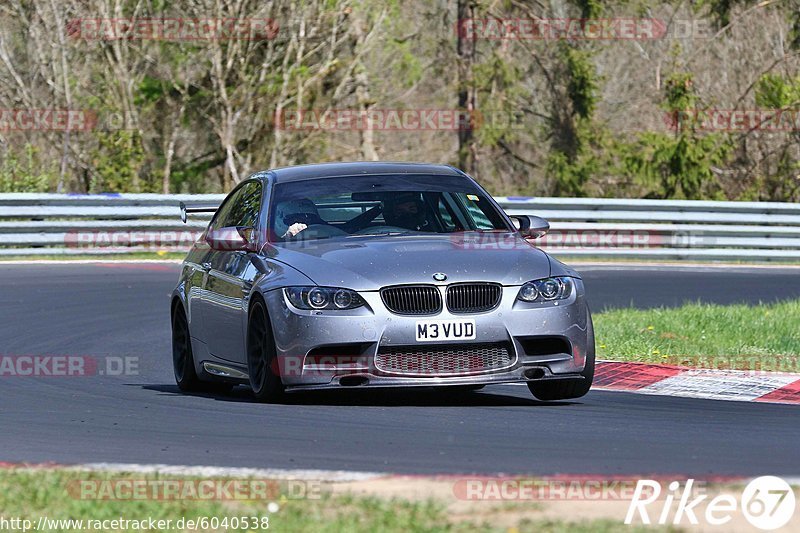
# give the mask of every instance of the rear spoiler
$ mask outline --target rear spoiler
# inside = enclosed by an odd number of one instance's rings
[[[180,202],[180,214],[182,222],[185,223],[187,222],[187,213],[212,213],[216,212],[219,206],[217,205],[197,205],[187,206],[184,202]]]

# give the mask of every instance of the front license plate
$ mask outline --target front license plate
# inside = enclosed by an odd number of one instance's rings
[[[476,338],[475,331],[475,321],[471,319],[466,319],[462,320],[428,320],[416,322],[416,342],[452,340],[473,340]]]

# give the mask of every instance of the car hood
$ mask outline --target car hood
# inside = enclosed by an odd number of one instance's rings
[[[377,290],[386,285],[414,283],[434,283],[433,273],[446,273],[448,283],[467,281],[481,281],[496,282],[506,285],[519,285],[529,280],[548,277],[550,273],[550,260],[544,252],[527,243],[517,232],[497,232],[485,233],[469,232],[451,234],[354,237],[283,243],[268,247],[264,254],[270,258],[285,263],[299,270],[319,285],[342,287],[363,291]]]

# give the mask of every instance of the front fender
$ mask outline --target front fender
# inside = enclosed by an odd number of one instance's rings
[[[316,284],[313,281],[299,270],[287,264],[267,258],[262,255],[260,257],[263,261],[263,266],[266,267],[266,272],[260,271],[253,283],[250,293],[250,298],[256,294],[261,294],[263,298],[265,293],[278,289],[290,286],[312,286]]]
[[[548,259],[550,263],[550,277],[564,276],[577,278],[581,280],[581,275],[577,271],[547,254]]]

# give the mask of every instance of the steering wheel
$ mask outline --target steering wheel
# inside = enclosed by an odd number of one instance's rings
[[[306,240],[309,238],[322,238],[342,236],[348,235],[348,233],[336,227],[326,224],[311,224],[305,229],[296,234],[293,238],[293,240]]]
[[[357,232],[367,227],[382,211],[382,207],[380,204],[373,207],[361,214],[339,226],[339,228],[351,234],[357,234]]]

